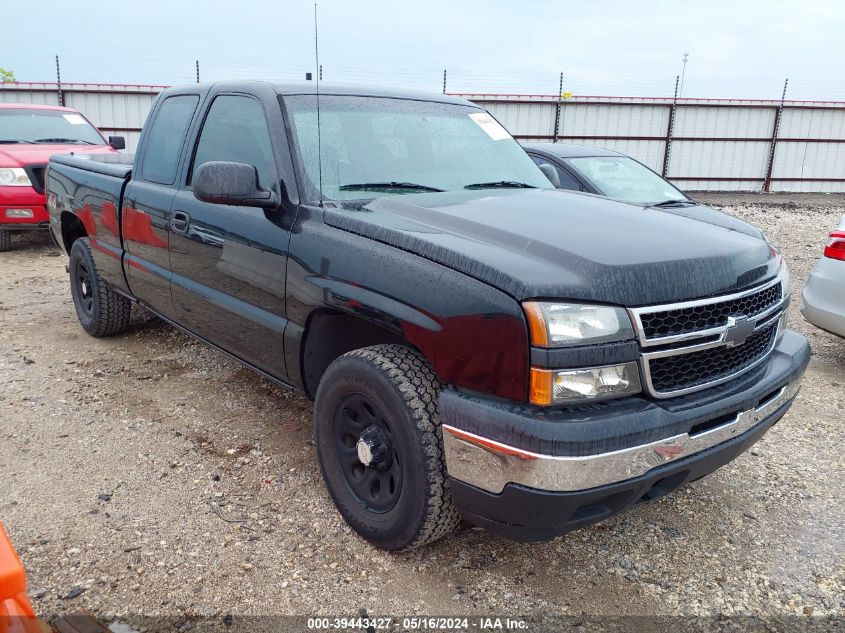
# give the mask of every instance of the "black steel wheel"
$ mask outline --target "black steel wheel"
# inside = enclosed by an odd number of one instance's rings
[[[71,292],[79,321],[85,331],[96,337],[115,335],[125,331],[129,322],[131,311],[131,301],[117,292],[99,276],[91,251],[88,238],[80,238],[75,241],[71,249],[69,268]]]
[[[399,453],[399,446],[392,441],[390,423],[378,406],[363,394],[353,394],[346,397],[335,411],[333,433],[335,440],[336,456],[342,473],[350,489],[358,501],[371,512],[382,513],[391,510],[396,504],[401,494],[402,480],[402,458]]]
[[[322,377],[317,391],[315,411],[315,435],[319,464],[333,501],[348,524],[374,545],[389,550],[412,548],[431,542],[453,531],[460,520],[449,494],[437,402],[439,384],[426,360],[417,351],[398,345],[379,345],[349,352],[333,362]]]
[[[85,317],[89,320],[93,314],[94,302],[94,296],[92,284],[92,276],[85,261],[81,260],[76,267],[74,283],[78,289],[79,297],[79,305]]]

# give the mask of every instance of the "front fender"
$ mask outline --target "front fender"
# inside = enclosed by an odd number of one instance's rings
[[[400,335],[426,356],[441,382],[522,402],[527,398],[529,351],[527,327],[519,304],[513,298],[483,282],[414,254],[325,225],[319,218],[319,210],[307,209],[299,215],[291,240],[287,288],[289,324],[286,345],[289,374],[298,360],[300,341],[310,314],[317,310],[328,308],[355,315]]]

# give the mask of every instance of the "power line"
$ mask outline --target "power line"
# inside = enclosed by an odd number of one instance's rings
[[[62,83],[97,83],[169,85],[196,82],[198,61],[188,58],[178,63],[145,57],[133,58],[131,63],[114,57],[97,62],[96,72],[85,60],[63,56],[61,60]],[[547,72],[535,70],[453,68],[446,65],[447,91],[453,93],[478,93],[555,94],[561,70]],[[672,78],[648,74],[638,76],[588,73],[573,69],[565,69],[564,91],[579,95],[672,97]],[[783,76],[756,76],[752,78],[729,75],[691,78],[690,82],[685,82],[685,69],[690,54],[684,53],[678,97],[694,98],[778,99]],[[444,69],[431,67],[359,67],[341,64],[337,66],[327,64],[323,78],[329,82],[378,83],[440,92],[443,88]],[[276,61],[236,62],[203,58],[202,63],[202,80],[208,81],[249,78],[283,81],[300,81],[304,74],[313,70],[313,63],[279,65]],[[799,78],[790,80],[790,96],[794,99],[845,100],[845,83],[825,78]],[[55,76],[55,59],[46,56],[40,62],[38,76],[17,76],[20,81],[53,81]]]

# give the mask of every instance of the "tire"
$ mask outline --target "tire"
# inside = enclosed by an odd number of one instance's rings
[[[75,240],[71,249],[69,266],[71,291],[75,308],[81,325],[88,334],[97,337],[111,336],[124,332],[128,326],[131,310],[131,301],[117,292],[99,277],[91,252],[88,237]]]
[[[11,250],[11,245],[12,239],[11,232],[6,230],[0,230],[0,252],[5,252]]]
[[[341,515],[352,528],[375,546],[388,550],[410,549],[432,542],[452,532],[461,521],[447,489],[444,453],[437,403],[439,384],[430,366],[420,354],[400,345],[378,345],[349,352],[333,362],[322,377],[316,396],[315,417],[315,441],[320,467],[329,492]],[[369,465],[363,465],[359,444],[367,440],[374,444]]]

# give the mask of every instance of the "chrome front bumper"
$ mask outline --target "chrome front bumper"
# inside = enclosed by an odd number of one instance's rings
[[[775,413],[794,398],[800,387],[800,378],[783,387],[752,409],[741,411],[732,419],[720,425],[692,435],[685,433],[654,442],[615,451],[591,455],[570,457],[538,454],[491,440],[444,423],[442,427],[447,469],[450,477],[489,492],[497,494],[502,492],[507,484],[517,484],[534,489],[557,492],[581,491],[638,477],[653,469],[703,451],[743,434]]]

